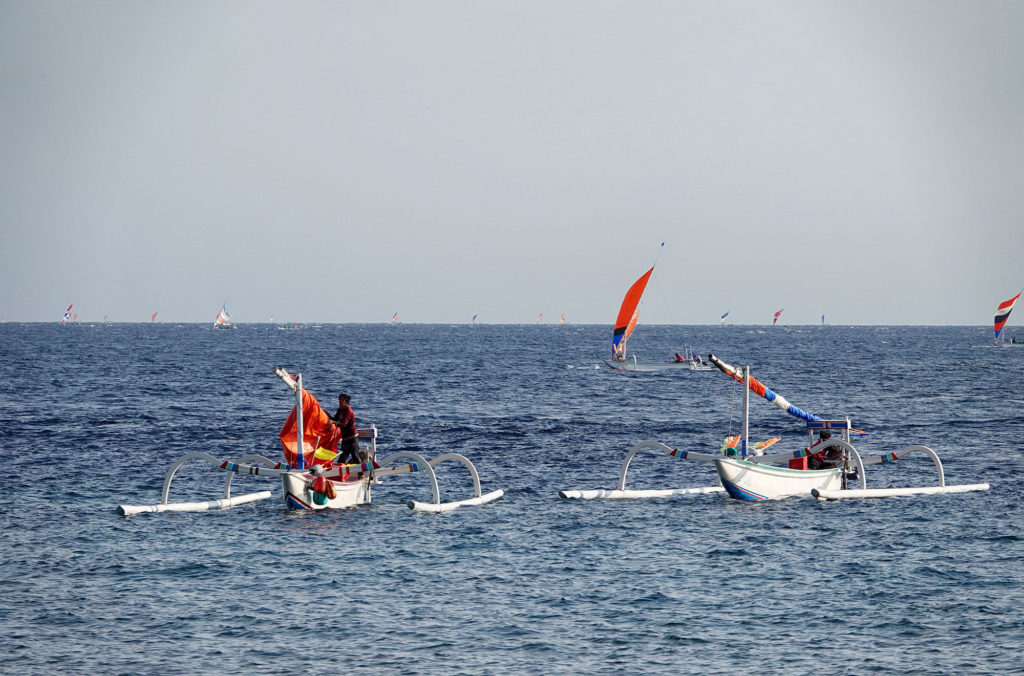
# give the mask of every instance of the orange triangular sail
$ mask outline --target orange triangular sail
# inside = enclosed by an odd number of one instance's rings
[[[634,282],[625,295],[616,320],[613,335],[613,355],[624,356],[626,341],[635,327],[638,315],[637,307],[643,294],[654,268],[653,266],[647,272]]]

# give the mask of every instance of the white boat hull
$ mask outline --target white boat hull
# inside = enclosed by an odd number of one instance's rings
[[[317,493],[312,490],[312,475],[302,472],[290,472],[281,476],[286,505],[289,509],[306,510],[313,510],[343,508],[370,503],[370,483],[368,479],[362,479],[351,481],[331,481],[335,492],[335,497],[328,499],[325,495]]]
[[[624,371],[651,371],[674,370],[688,370],[692,371],[697,370],[703,371],[712,369],[710,365],[699,365],[694,362],[685,361],[683,362],[650,362],[631,360],[617,360],[607,359],[606,364],[612,369]]]
[[[842,470],[838,468],[821,470],[799,470],[760,464],[738,459],[724,458],[713,461],[717,470],[723,486],[730,496],[738,499],[751,500],[779,499],[788,497],[799,496],[810,497],[812,489],[835,491],[842,489]]]

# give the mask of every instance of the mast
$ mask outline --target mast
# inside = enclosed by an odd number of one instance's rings
[[[274,372],[296,395],[296,441],[297,445],[296,450],[296,468],[301,469],[305,467],[304,458],[304,440],[303,417],[302,396],[303,390],[301,373],[293,378],[283,367],[275,367]]]
[[[297,449],[296,468],[301,469],[305,468],[304,455],[303,420],[302,393],[303,391],[302,377],[301,373],[296,376],[296,388],[295,388],[297,400],[296,407],[296,419],[297,427],[296,431],[297,441]]]
[[[743,383],[744,387],[743,412],[741,435],[740,455],[744,457],[747,455],[747,451],[749,427],[749,404],[750,382],[750,366],[748,365],[743,370]]]

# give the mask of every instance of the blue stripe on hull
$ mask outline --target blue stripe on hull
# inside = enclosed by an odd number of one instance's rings
[[[740,487],[733,483],[723,480],[722,482],[725,489],[731,497],[742,500],[755,501],[765,500],[766,497]]]
[[[298,499],[291,494],[286,494],[286,507],[289,509],[314,510],[311,506]]]

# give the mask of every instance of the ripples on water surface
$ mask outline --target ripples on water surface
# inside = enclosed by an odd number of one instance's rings
[[[941,454],[949,483],[990,482],[991,492],[826,504],[799,499],[753,505],[714,495],[635,501],[561,501],[559,488],[613,488],[624,453],[642,439],[706,452],[739,424],[741,390],[718,372],[622,374],[597,365],[610,347],[605,326],[512,326],[338,325],[279,331],[265,325],[218,333],[203,325],[24,325],[0,324],[0,413],[3,443],[0,673],[144,673],[717,673],[758,670],[789,673],[1020,672],[1024,627],[1019,466],[1024,428],[1024,349],[969,349],[989,339],[982,328],[868,327],[643,327],[631,346],[644,358],[665,358],[688,344],[742,366],[800,407],[823,415],[845,415],[873,434],[856,445],[869,454],[925,443]],[[234,493],[269,488],[276,498],[226,511],[118,517],[116,504],[155,504],[170,461],[193,450],[231,459],[252,452],[278,457],[276,435],[293,401],[270,369],[276,364],[304,374],[306,386],[328,405],[338,391],[351,392],[359,421],[381,427],[381,451],[462,452],[478,465],[485,490],[506,489],[500,502],[441,515],[415,514],[402,505],[409,498],[430,499],[426,477],[393,478],[375,490],[375,506],[325,513],[287,513],[277,483],[238,477]],[[651,454],[638,456],[630,470],[630,487],[659,488],[713,484],[713,470]],[[800,424],[760,400],[752,402],[752,436],[783,436],[780,448],[804,445]],[[869,487],[932,484],[935,471],[922,455],[902,464],[869,468]],[[224,474],[197,465],[184,467],[172,488],[172,500],[219,498]],[[449,500],[468,496],[470,479],[457,465],[440,475]]]

